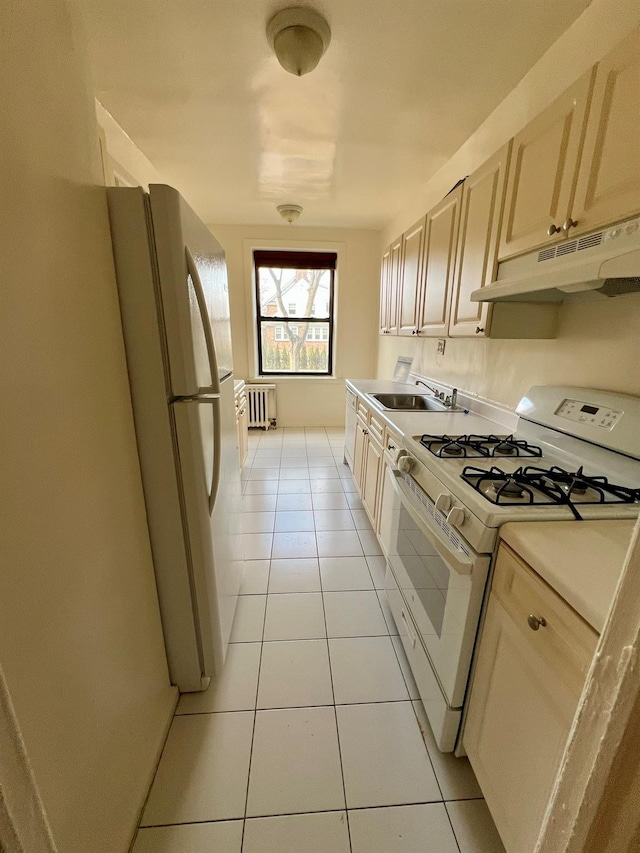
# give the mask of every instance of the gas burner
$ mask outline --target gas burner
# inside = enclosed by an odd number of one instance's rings
[[[441,455],[456,456],[460,456],[465,454],[465,449],[456,442],[452,442],[445,445],[441,448]]]
[[[515,453],[515,448],[510,444],[505,442],[501,442],[494,447],[494,455],[511,455]]]
[[[487,435],[464,435],[456,437],[445,435],[431,435],[425,434],[420,439],[420,443],[433,454],[441,458],[452,457],[477,458],[499,456],[519,456],[541,457],[543,452],[540,448],[521,439],[517,439],[512,435],[505,436]]]
[[[480,436],[472,435],[468,437],[472,442],[476,442],[486,449],[488,456],[514,456],[519,457],[523,456],[538,457],[542,457],[542,450],[540,447],[530,444],[524,440],[515,438],[514,435],[502,436],[491,435],[485,436]]]
[[[446,435],[432,435],[426,434],[421,436],[420,443],[434,455],[442,458],[453,457],[485,457],[489,456],[489,452],[484,448],[480,444],[476,436],[472,437],[465,435],[454,437]]]
[[[639,500],[639,491],[610,483],[606,477],[585,475],[582,465],[576,472],[569,472],[557,466],[553,466],[549,469],[543,469],[528,465],[524,470],[524,475],[528,477],[534,485],[541,485],[553,492],[554,491],[570,501],[589,504],[608,503],[632,503]]]
[[[493,488],[497,495],[501,494],[507,496],[520,498],[524,495],[524,491],[521,485],[513,479],[507,479],[501,482],[500,480],[493,481]]]
[[[461,478],[492,503],[500,505],[525,503],[539,505],[566,504],[576,519],[582,520],[575,504],[585,505],[623,503],[633,503],[640,500],[640,491],[609,483],[606,477],[591,476],[585,475],[582,466],[575,472],[569,472],[556,466],[546,469],[533,466],[521,467],[509,474],[496,467],[486,470],[467,465],[461,474]]]

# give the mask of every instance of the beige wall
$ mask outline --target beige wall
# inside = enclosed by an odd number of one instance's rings
[[[0,574],[0,660],[30,762],[60,853],[125,853],[175,698],[168,682],[135,443],[115,284],[90,82],[85,67],[82,35],[63,0],[5,4],[2,17],[3,47],[0,57],[0,184],[0,255],[2,259],[1,361],[2,437],[2,570]]]
[[[558,338],[551,341],[500,341],[465,339],[448,339],[444,358],[436,357],[436,340],[416,340],[385,337],[379,339],[377,375],[386,378],[398,354],[413,355],[415,371],[513,407],[529,385],[565,383],[640,394],[640,296],[628,296],[606,301],[565,305],[561,310]],[[640,6],[636,0],[593,0],[583,14],[551,48],[443,168],[411,198],[407,198],[402,212],[383,231],[379,252],[445,195],[460,177],[470,174],[579,76],[596,62],[640,22]]]
[[[320,249],[338,252],[336,335],[334,379],[276,379],[278,425],[283,426],[341,425],[344,421],[344,377],[361,378],[370,377],[374,374],[378,308],[378,259],[379,233],[375,231],[343,229],[309,228],[302,226],[246,226],[212,225],[211,229],[225,249],[229,275],[233,339],[234,371],[239,379],[256,377],[254,305],[252,270],[252,248]]]

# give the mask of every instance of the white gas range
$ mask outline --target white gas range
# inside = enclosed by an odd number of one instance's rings
[[[500,525],[509,521],[612,519],[635,518],[640,510],[640,398],[580,388],[539,386],[531,389],[518,406],[519,421],[513,436],[497,429],[493,435],[425,435],[405,437],[394,468],[387,470],[381,514],[381,540],[388,561],[387,594],[439,747],[445,752],[455,748],[470,665],[489,571]]]

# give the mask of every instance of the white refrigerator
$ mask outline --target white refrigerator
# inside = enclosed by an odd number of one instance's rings
[[[236,605],[243,559],[239,512],[241,492],[235,416],[228,289],[224,252],[216,240],[175,189],[164,185],[151,185],[147,194],[142,188],[108,188],[107,193],[116,271],[137,441],[161,614],[171,680],[183,692],[202,690],[222,670]]]

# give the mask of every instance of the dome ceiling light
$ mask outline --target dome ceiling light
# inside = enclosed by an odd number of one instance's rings
[[[281,66],[290,73],[299,76],[309,73],[315,68],[329,45],[331,38],[331,31],[325,19],[313,9],[305,7],[292,7],[280,11],[273,16],[267,25],[267,38]]]
[[[289,223],[290,225],[297,221],[303,210],[301,206],[293,204],[284,204],[277,206],[277,210],[281,217]]]

